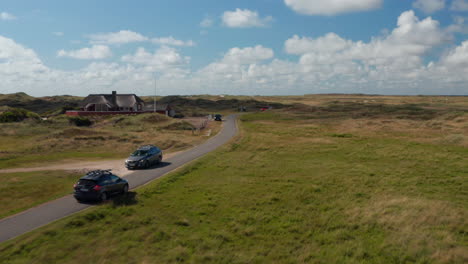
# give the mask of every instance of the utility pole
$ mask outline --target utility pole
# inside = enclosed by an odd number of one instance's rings
[[[154,113],[156,113],[156,81],[157,81],[155,76],[155,81],[154,86],[155,84],[154,89],[155,89],[154,92]]]

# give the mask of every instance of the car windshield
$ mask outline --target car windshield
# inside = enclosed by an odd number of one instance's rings
[[[137,150],[130,155],[132,156],[144,156],[148,154],[148,150]]]

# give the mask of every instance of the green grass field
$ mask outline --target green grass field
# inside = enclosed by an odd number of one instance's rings
[[[0,204],[0,218],[16,213],[23,210],[63,196],[72,192],[72,186],[77,180],[81,174],[65,171],[40,171],[36,172],[1,173],[0,174]]]
[[[192,127],[182,121],[159,115],[145,114],[137,116],[118,116],[96,119],[92,127],[77,127],[69,123],[66,117],[60,116],[44,121],[26,120],[22,122],[8,123],[0,123],[0,169],[14,168],[37,167],[81,161],[94,161],[114,159],[124,159],[137,147],[144,144],[154,144],[163,148],[165,153],[180,151],[201,143],[208,138],[202,133],[194,134],[190,131],[184,129]],[[10,173],[0,172],[0,218],[5,217],[40,204],[71,193],[73,184],[82,174],[75,173],[70,171],[37,171],[25,173]],[[211,136],[216,134],[220,128],[219,124],[211,122],[208,129],[212,130]]]
[[[338,114],[323,114],[324,109],[312,112],[305,108],[244,115],[240,123],[242,130],[240,137],[226,146],[188,166],[140,189],[126,198],[121,198],[62,220],[0,245],[0,260],[4,263],[274,263],[466,263],[468,259],[467,215],[468,201],[468,150],[465,145],[466,132],[466,112],[453,116],[445,112],[432,115],[414,109],[404,115],[398,110],[382,108],[370,116],[351,110]],[[438,128],[437,121],[450,126],[449,134],[460,135],[459,140],[447,140],[447,130]]]

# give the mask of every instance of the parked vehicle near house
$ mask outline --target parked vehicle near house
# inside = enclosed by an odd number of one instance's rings
[[[125,165],[127,169],[148,168],[155,164],[159,164],[162,160],[163,154],[161,149],[155,146],[151,145],[146,145],[139,148],[130,155],[125,161]]]
[[[125,193],[128,191],[129,187],[128,181],[117,176],[110,172],[110,170],[97,170],[88,172],[85,176],[80,178],[78,182],[74,186],[74,192],[73,194],[76,200],[80,202],[82,201],[93,200],[104,201],[108,199],[111,195],[119,193]]]
[[[222,121],[222,115],[220,114],[215,114],[214,116],[214,120],[217,121]]]

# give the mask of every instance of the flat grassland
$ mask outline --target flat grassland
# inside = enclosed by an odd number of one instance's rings
[[[352,102],[319,98],[319,104],[296,104],[292,108],[243,115],[240,122],[241,134],[239,138],[217,151],[128,195],[57,222],[0,245],[0,259],[7,263],[293,263],[466,263],[468,259],[467,221],[468,217],[468,114],[466,101],[454,105],[443,102],[424,105],[401,103]]]
[[[154,114],[144,114],[133,116],[117,116],[94,119],[94,124],[89,127],[78,127],[68,123],[68,118],[61,116],[40,122],[34,121],[25,121],[17,123],[0,123],[0,169],[23,167],[31,167],[74,160],[97,160],[117,158],[124,158],[137,147],[143,144],[153,144],[159,146],[167,152],[175,152],[203,142],[207,137],[192,134],[191,127],[186,122]],[[212,124],[215,133],[219,127],[213,121]]]
[[[0,184],[0,193],[2,194],[0,197],[0,219],[9,215],[12,215],[18,212],[66,195],[72,193],[72,186],[82,174],[68,171],[57,170],[57,171],[20,172],[16,173],[0,174],[1,183]]]
[[[200,133],[193,133],[190,125],[184,121],[168,118],[161,115],[146,114],[137,116],[119,116],[96,119],[91,127],[77,127],[69,123],[66,117],[60,116],[44,121],[27,121],[12,123],[0,123],[0,169],[12,168],[36,167],[80,161],[115,159],[121,159],[123,164],[125,158],[140,145],[147,144],[153,144],[161,147],[166,154],[186,149],[198,144],[206,140],[205,131],[212,130],[211,136],[216,134],[220,127],[218,123],[210,122],[208,128]],[[0,172],[0,218],[7,216],[56,198],[72,193],[72,186],[83,173],[82,171],[58,171],[42,171],[7,173]]]

